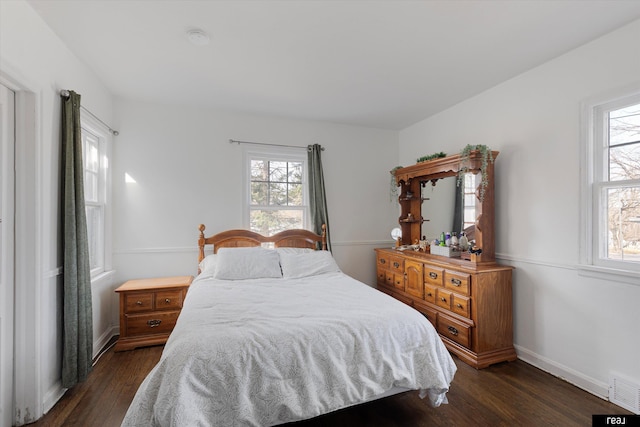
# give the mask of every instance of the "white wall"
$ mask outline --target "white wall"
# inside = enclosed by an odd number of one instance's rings
[[[198,225],[205,223],[207,236],[227,229],[243,227],[242,209],[242,146],[228,143],[230,139],[302,146],[318,143],[324,147],[323,164],[328,202],[330,230],[335,258],[343,271],[371,285],[375,285],[375,259],[373,248],[390,243],[389,231],[397,222],[397,206],[389,198],[389,172],[397,162],[398,132],[327,123],[248,115],[193,107],[152,105],[121,99],[116,101],[116,127],[120,132],[114,147],[114,264],[119,282],[134,278],[168,275],[196,274]],[[129,174],[137,183],[125,183],[125,173]]]
[[[82,104],[108,123],[112,118],[112,97],[91,71],[71,53],[25,1],[1,1],[0,6],[0,81],[18,92],[19,103],[17,107],[19,140],[17,145],[16,240],[19,246],[16,251],[16,343],[17,387],[18,423],[35,420],[53,405],[63,391],[60,386],[61,322],[61,262],[58,244],[59,151],[60,89],[70,89],[82,94]],[[100,300],[101,286],[94,289],[94,335],[98,337],[111,327],[111,305],[108,309],[105,323],[105,312]]]
[[[608,376],[614,371],[640,383],[640,342],[638,338],[640,287],[609,280],[598,280],[579,276],[576,267],[579,261],[580,175],[580,103],[590,97],[640,80],[640,57],[637,44],[640,39],[640,20],[635,22],[438,114],[401,131],[399,147],[400,163],[410,164],[416,157],[439,151],[455,154],[467,144],[485,144],[500,152],[496,165],[496,243],[498,255],[504,263],[516,266],[513,283],[514,289],[515,342],[519,357],[565,378],[598,395],[607,396]]]

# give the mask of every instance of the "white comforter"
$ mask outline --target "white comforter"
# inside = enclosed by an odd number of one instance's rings
[[[400,302],[341,273],[330,273],[299,279],[270,279],[231,281],[217,281],[213,279],[197,279],[191,286],[177,324],[165,347],[161,359],[140,387],[123,422],[123,426],[267,426],[305,419],[365,401],[396,387],[421,390],[421,397],[427,396],[434,407],[446,402],[446,392],[457,368],[433,327],[422,315]]]

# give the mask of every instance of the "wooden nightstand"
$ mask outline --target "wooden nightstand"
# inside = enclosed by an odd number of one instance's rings
[[[120,336],[115,347],[115,351],[122,351],[144,346],[164,344],[168,338],[174,327],[193,276],[179,276],[132,280],[128,281],[115,290],[120,296]]]

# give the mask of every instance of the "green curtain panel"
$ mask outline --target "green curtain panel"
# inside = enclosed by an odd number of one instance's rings
[[[326,224],[327,232],[326,238],[327,242],[327,249],[331,252],[331,246],[329,234],[330,230],[326,197],[321,157],[322,147],[318,144],[308,146],[309,191],[311,222],[314,228],[314,232],[318,234],[322,234],[322,224]]]
[[[62,96],[62,121],[61,125],[62,147],[62,185],[63,275],[63,347],[62,370],[62,387],[69,388],[85,380],[92,368],[92,358],[93,336],[91,284],[87,228],[84,197],[82,146],[80,118],[80,95],[70,90],[68,97]]]

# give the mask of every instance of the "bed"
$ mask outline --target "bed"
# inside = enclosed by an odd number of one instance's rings
[[[325,237],[305,230],[288,230],[269,237],[245,230],[231,230],[206,238],[201,224],[199,243],[199,273],[191,285],[176,325],[165,346],[160,360],[141,385],[123,421],[123,426],[266,426],[298,421],[403,391],[415,390],[434,408],[447,402],[446,395],[457,368],[431,324],[418,312],[398,301],[342,273],[326,248]],[[213,245],[212,254],[206,254],[205,246]]]

